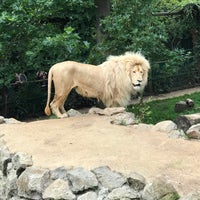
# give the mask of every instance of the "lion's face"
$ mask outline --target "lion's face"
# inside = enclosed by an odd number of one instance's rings
[[[146,81],[147,73],[145,69],[144,71],[144,67],[142,65],[138,64],[134,65],[134,66],[129,68],[129,76],[132,83],[133,88],[136,92],[137,91],[143,90],[146,84],[147,80]]]

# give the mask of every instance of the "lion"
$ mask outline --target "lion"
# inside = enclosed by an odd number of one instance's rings
[[[125,54],[117,56],[109,56],[106,61],[99,65],[85,64],[73,61],[66,61],[53,65],[50,69],[48,75],[48,92],[47,101],[45,109],[45,113],[47,116],[51,115],[51,111],[59,118],[68,117],[67,112],[64,107],[65,102],[71,90],[74,88],[76,92],[85,97],[95,98],[99,100],[107,107],[117,107],[121,106],[124,107],[130,104],[131,96],[143,91],[147,83],[148,77],[148,72],[150,68],[149,62],[141,53],[127,52]],[[50,104],[51,88],[51,84],[53,80],[55,92],[54,97]]]

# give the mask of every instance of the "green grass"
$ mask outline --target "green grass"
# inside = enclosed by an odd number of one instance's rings
[[[200,92],[196,92],[194,93],[185,95],[173,98],[162,100],[153,100],[145,101],[142,105],[138,104],[133,105],[128,107],[127,109],[129,112],[133,112],[138,120],[138,122],[142,122],[150,124],[155,124],[161,121],[168,120],[174,120],[180,115],[190,114],[200,112]],[[175,103],[179,101],[183,101],[187,99],[188,98],[189,98],[193,100],[195,105],[194,106],[194,107],[189,110],[179,113],[174,112]]]

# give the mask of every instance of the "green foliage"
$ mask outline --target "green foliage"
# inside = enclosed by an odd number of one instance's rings
[[[138,102],[137,106],[133,105],[127,107],[127,111],[131,112],[135,114],[136,120],[137,123],[141,123],[144,122],[144,121],[147,117],[150,121],[151,120],[151,116],[152,114],[150,106],[147,104],[150,102],[150,98],[149,100],[145,102],[143,101],[139,98],[138,97],[139,103]]]
[[[56,62],[67,59],[86,60],[85,56],[89,53],[90,44],[95,41],[89,36],[93,30],[94,22],[94,2],[91,0],[86,1],[82,0],[64,0],[66,1],[42,0],[2,0],[0,10],[0,60],[1,64],[0,71],[0,87],[9,85],[13,77],[16,72],[26,72],[30,70],[34,72],[38,70],[47,70]]]
[[[128,107],[127,110],[134,113],[136,116],[140,116],[141,114],[141,110],[148,110],[144,112],[141,119],[141,122],[151,124],[155,124],[161,121],[168,120],[175,120],[179,115],[190,114],[194,113],[199,112],[200,102],[200,98],[199,100],[200,93],[194,93],[192,94],[188,94],[178,97],[171,98],[163,100],[156,100],[148,101],[143,104],[136,104]],[[181,113],[177,113],[174,111],[175,103],[180,101],[184,101],[188,98],[189,98],[193,100],[195,104],[195,105],[192,109],[188,110],[185,111]]]

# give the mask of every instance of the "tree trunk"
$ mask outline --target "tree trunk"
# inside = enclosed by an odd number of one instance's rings
[[[183,115],[176,118],[175,123],[176,123],[178,128],[183,130],[185,132],[193,125],[200,123],[200,113],[196,113],[196,114]]]
[[[97,41],[98,43],[102,41],[102,37],[103,35],[101,31],[100,22],[100,20],[109,15],[110,13],[110,0],[95,0],[95,4],[97,7],[97,28],[96,26],[97,30]]]

